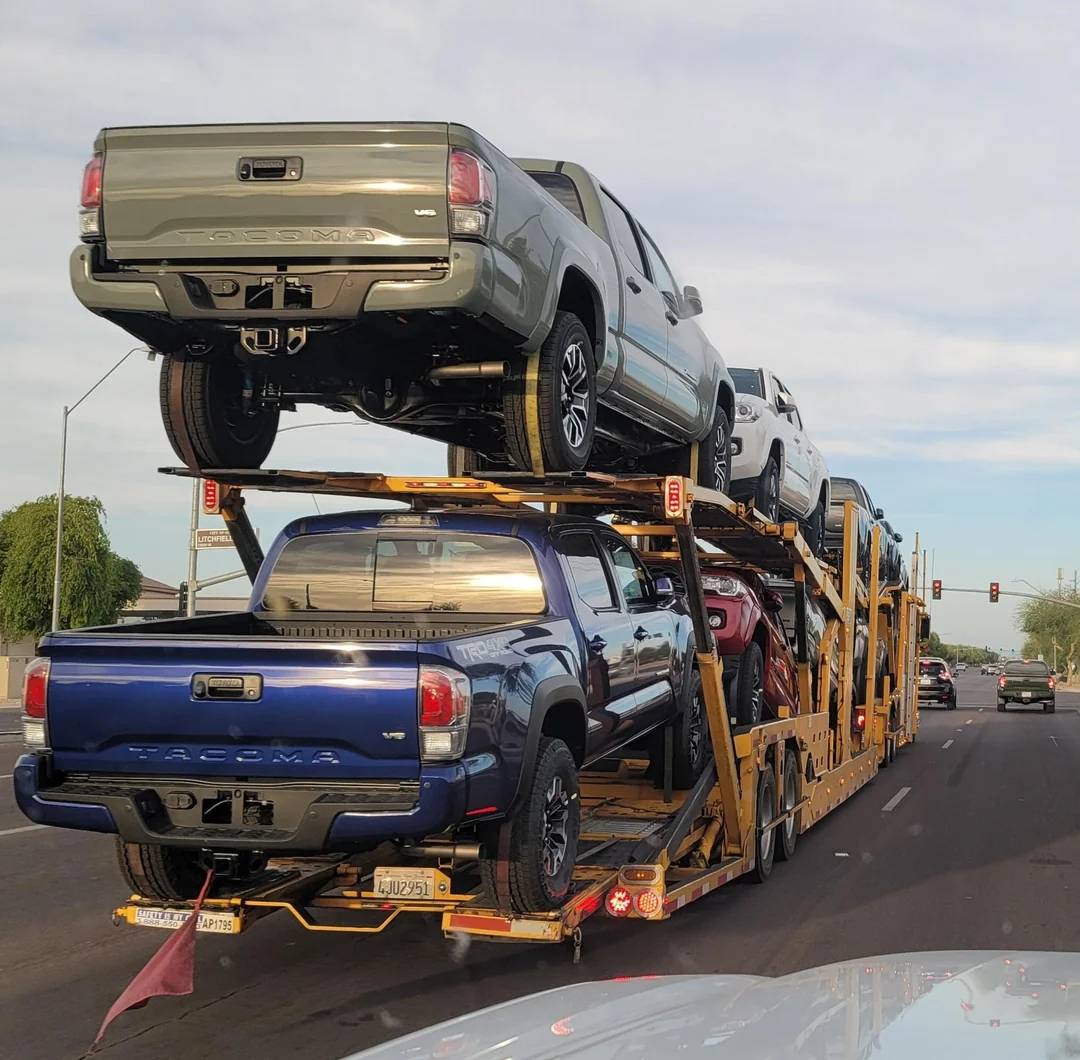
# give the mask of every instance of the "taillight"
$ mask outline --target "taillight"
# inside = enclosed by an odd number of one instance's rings
[[[1054,690],[1056,686],[1055,680],[1052,676],[1048,678],[1048,687],[1050,690]]]
[[[48,746],[46,723],[47,713],[47,698],[50,662],[47,658],[38,657],[32,660],[27,666],[24,673],[22,704],[22,717],[24,740],[29,749],[40,749]]]
[[[437,666],[422,666],[420,672],[418,690],[421,757],[425,760],[451,760],[461,757],[465,748],[471,701],[471,686],[468,677],[459,671]]]
[[[629,915],[632,909],[632,896],[628,889],[617,884],[606,893],[605,906],[608,915],[615,917],[624,917]]]
[[[1006,678],[1004,675],[1000,675],[997,682],[999,688],[1004,688],[1006,684]]]
[[[865,730],[866,720],[866,707],[857,707],[854,714],[854,725],[855,729],[861,731]]]
[[[946,681],[951,681],[952,677],[951,673],[946,669],[943,668],[941,671],[939,676],[941,680]]]
[[[99,238],[101,234],[101,218],[100,211],[102,199],[102,182],[104,159],[102,154],[95,154],[84,168],[81,188],[80,235],[85,241]]]
[[[456,235],[486,236],[491,216],[495,207],[495,174],[490,166],[471,152],[455,148],[450,151],[448,166],[448,201],[450,209],[450,232]]]

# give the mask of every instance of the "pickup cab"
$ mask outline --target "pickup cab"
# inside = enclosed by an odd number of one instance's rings
[[[654,239],[606,185],[572,161],[509,158],[474,130],[453,123],[384,122],[177,126],[103,129],[82,181],[79,244],[70,261],[72,287],[81,303],[163,354],[158,400],[166,432],[178,456],[191,467],[258,467],[271,451],[281,412],[312,404],[453,444],[465,462],[548,472],[596,468],[690,473],[695,442],[700,483],[727,490],[735,390],[722,360],[694,318],[703,311],[699,291],[679,284]],[[658,450],[667,467],[651,468]]]
[[[161,900],[193,897],[208,865],[238,880],[260,870],[268,856],[361,852],[387,840],[422,855],[427,841],[477,844],[481,875],[494,887],[497,864],[508,862],[510,900],[521,911],[552,909],[567,895],[579,835],[578,770],[634,742],[662,754],[665,725],[673,728],[675,786],[691,786],[705,765],[708,740],[689,615],[667,579],[652,579],[624,538],[595,520],[527,512],[406,510],[308,517],[288,525],[266,555],[247,612],[58,632],[45,636],[27,673],[23,711],[28,750],[14,768],[18,806],[35,823],[117,834],[122,868],[132,890]]]
[[[997,710],[1004,713],[1008,703],[1040,703],[1045,713],[1053,713],[1056,709],[1056,680],[1048,664],[1038,660],[1018,660],[1005,663],[997,682]]]

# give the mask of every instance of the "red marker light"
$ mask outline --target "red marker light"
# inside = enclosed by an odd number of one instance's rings
[[[631,913],[632,898],[630,893],[625,887],[615,886],[608,892],[605,902],[605,906],[608,914],[614,917],[626,917]]]

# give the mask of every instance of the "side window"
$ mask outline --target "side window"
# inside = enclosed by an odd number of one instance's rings
[[[651,587],[647,574],[629,547],[620,540],[604,535],[603,539],[605,547],[611,559],[616,579],[629,606],[650,601],[652,597]]]
[[[671,272],[664,261],[658,249],[648,233],[641,229],[645,242],[645,249],[654,284],[670,303],[673,309],[679,309],[679,301],[676,282]]]
[[[603,191],[603,202],[604,212],[613,236],[629,263],[643,276],[647,275],[641,248],[628,214],[607,192]]]
[[[586,604],[595,610],[611,609],[617,606],[593,535],[585,532],[564,535],[559,542],[559,550],[567,561],[578,597]]]
[[[771,378],[772,387],[774,396],[774,404],[782,400],[782,395],[786,392],[784,387],[778,378],[773,375]]]

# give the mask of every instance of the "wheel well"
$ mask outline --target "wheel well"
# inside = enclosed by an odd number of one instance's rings
[[[568,701],[554,704],[549,708],[544,718],[541,731],[543,735],[563,740],[570,749],[576,763],[579,767],[584,763],[585,749],[585,728],[581,707],[576,703]]]
[[[762,651],[763,662],[767,654],[767,636],[764,622],[759,621],[752,635],[752,640],[758,644]]]
[[[606,329],[603,322],[599,296],[592,284],[580,270],[572,266],[566,269],[562,279],[557,309],[573,313],[582,322],[589,336],[597,366],[603,361],[603,345]]]
[[[770,448],[769,456],[776,459],[778,471],[782,480],[784,469],[784,454],[782,442],[775,438]]]

